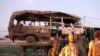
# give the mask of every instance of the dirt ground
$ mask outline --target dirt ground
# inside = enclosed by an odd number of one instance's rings
[[[0,46],[5,45],[16,45],[8,38],[1,38],[0,41]]]

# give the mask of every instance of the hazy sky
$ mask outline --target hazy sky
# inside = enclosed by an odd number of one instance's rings
[[[17,10],[44,10],[42,11],[46,10],[55,11],[59,11],[67,13],[70,13],[78,16],[82,18],[85,16],[86,16],[85,19],[85,23],[87,26],[100,27],[100,16],[99,18],[100,14],[100,0],[0,0],[0,31],[7,31],[7,29],[9,22],[10,17],[13,12]],[[1,36],[1,32],[0,34]]]

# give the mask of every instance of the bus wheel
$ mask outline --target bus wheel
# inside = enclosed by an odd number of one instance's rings
[[[27,36],[26,39],[27,44],[28,43],[32,43],[36,42],[35,36]]]

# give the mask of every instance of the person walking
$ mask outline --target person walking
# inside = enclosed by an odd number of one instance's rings
[[[94,34],[94,40],[91,40],[89,44],[89,47],[88,56],[100,56],[100,31],[95,31]]]

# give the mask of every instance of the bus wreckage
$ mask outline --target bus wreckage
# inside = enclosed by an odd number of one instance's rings
[[[44,11],[28,10],[25,10],[21,11],[15,11],[12,15],[10,19],[8,30],[9,32],[9,37],[12,41],[17,40],[25,40],[27,44],[22,44],[23,47],[24,45],[24,47],[28,45],[28,46],[32,46],[36,48],[43,47],[44,49],[44,46],[47,51],[48,52],[52,46],[53,45],[51,43],[53,39],[57,39],[63,36],[66,36],[69,32],[73,31],[77,34],[83,33],[84,30],[80,22],[81,18],[77,16],[66,13],[53,11]]]

